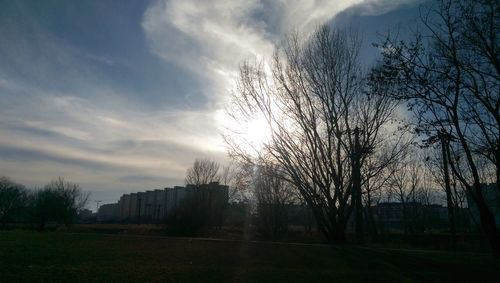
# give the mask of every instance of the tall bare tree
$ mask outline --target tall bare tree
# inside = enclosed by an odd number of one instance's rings
[[[409,108],[415,111],[421,130],[431,136],[436,136],[440,133],[444,133],[448,139],[444,155],[451,171],[465,189],[478,208],[483,229],[496,255],[500,255],[500,241],[493,214],[487,205],[482,192],[482,184],[488,180],[485,176],[496,175],[497,189],[500,193],[500,50],[499,38],[500,20],[500,2],[491,0],[441,0],[422,10],[422,21],[424,32],[415,36],[414,40],[400,41],[394,38],[390,38],[380,46],[384,57],[382,66],[374,74],[401,87],[392,94],[394,98],[408,102]]]
[[[238,88],[234,95],[228,113],[240,123],[260,117],[266,121],[271,133],[271,138],[256,155],[250,155],[240,143],[229,135],[226,139],[232,155],[247,160],[254,158],[261,158],[276,164],[284,171],[283,178],[295,187],[312,210],[319,228],[331,243],[344,242],[347,221],[353,210],[353,192],[362,190],[357,188],[351,174],[354,161],[363,168],[368,157],[378,150],[384,140],[380,130],[391,119],[395,103],[381,95],[366,95],[366,91],[383,91],[383,88],[369,88],[358,61],[360,39],[355,33],[345,30],[335,30],[325,25],[320,27],[310,36],[303,40],[296,34],[289,37],[284,47],[277,49],[270,65],[263,62],[252,64],[246,62],[241,66]],[[357,128],[359,143],[356,147],[355,134]]]

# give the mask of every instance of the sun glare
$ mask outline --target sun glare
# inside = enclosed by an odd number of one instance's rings
[[[233,118],[226,114],[222,109],[216,112],[216,120],[219,126],[224,133],[230,135],[230,138],[236,142],[242,149],[250,151],[259,150],[271,139],[271,130],[264,117],[257,117],[249,121],[237,123]]]
[[[244,134],[245,139],[249,141],[256,146],[261,147],[267,142],[268,142],[271,136],[271,131],[266,121],[263,117],[259,117],[253,120],[248,123],[244,129],[243,136]]]

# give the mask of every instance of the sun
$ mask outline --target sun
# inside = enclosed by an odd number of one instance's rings
[[[225,134],[229,135],[232,140],[242,149],[249,152],[261,150],[271,139],[271,130],[267,122],[264,117],[256,116],[251,119],[241,119],[237,122],[224,111],[222,110],[216,112],[216,120],[219,126]]]
[[[247,128],[243,127],[243,135],[247,141],[260,148],[270,140],[271,136],[271,131],[267,122],[263,117],[257,117],[247,123],[246,127]]]

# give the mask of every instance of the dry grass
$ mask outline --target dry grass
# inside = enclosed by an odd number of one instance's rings
[[[493,282],[498,274],[498,262],[486,254],[474,254],[372,249],[349,247],[338,248],[316,245],[299,245],[264,243],[249,243],[234,241],[213,241],[145,236],[110,235],[86,233],[80,234],[57,232],[10,231],[0,233],[0,282],[218,282],[352,282],[369,281],[373,282],[402,281],[410,282],[477,281]]]

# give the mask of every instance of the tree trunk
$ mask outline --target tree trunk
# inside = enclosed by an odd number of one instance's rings
[[[443,170],[445,186],[447,205],[450,232],[453,238],[453,242],[455,245],[455,239],[456,231],[455,224],[454,207],[452,199],[452,193],[450,183],[449,171],[448,167],[447,144],[447,138],[445,132],[440,132],[439,135],[441,142],[442,155],[443,163]]]
[[[345,234],[346,226],[346,221],[339,220],[332,223],[332,222],[327,223],[324,217],[318,216],[316,210],[312,210],[316,217],[316,222],[320,231],[321,231],[327,240],[331,245],[336,245],[345,244],[347,241]]]
[[[487,206],[481,194],[477,198],[476,204],[480,215],[480,219],[483,230],[487,237],[491,247],[493,253],[496,257],[500,257],[500,241],[495,221],[494,215]]]
[[[352,195],[355,208],[355,219],[356,225],[355,229],[356,239],[359,244],[363,241],[363,211],[361,193],[361,179],[360,164],[361,150],[359,142],[359,129],[356,127],[354,130],[354,151],[352,154],[352,182],[353,186],[352,191]]]
[[[373,211],[371,207],[369,205],[367,208],[367,216],[368,230],[372,241],[379,241],[379,235],[377,227],[377,224],[374,218]]]
[[[332,244],[339,245],[347,243],[347,240],[345,235],[346,225],[341,223],[337,223],[334,227],[334,228],[331,234]]]

